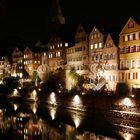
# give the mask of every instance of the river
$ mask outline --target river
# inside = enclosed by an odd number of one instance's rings
[[[106,117],[101,114],[93,113],[95,112],[88,113],[80,111],[76,111],[71,109],[61,108],[61,107],[46,105],[48,104],[34,102],[16,101],[0,100],[0,140],[27,140],[135,140],[140,139],[140,126],[139,122],[128,120],[116,118],[112,118],[107,115],[109,117]]]

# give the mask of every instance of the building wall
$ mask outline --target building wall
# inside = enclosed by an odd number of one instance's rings
[[[140,28],[139,24],[135,22],[132,18],[129,18],[129,19],[122,30],[120,34],[119,42],[120,54],[120,73],[119,71],[120,78],[120,82],[124,82],[128,83],[128,84],[131,88],[134,87],[139,86],[140,78]]]

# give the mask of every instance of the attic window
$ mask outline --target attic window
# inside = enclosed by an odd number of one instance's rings
[[[135,23],[131,22],[128,24],[128,28],[134,28],[134,24]]]

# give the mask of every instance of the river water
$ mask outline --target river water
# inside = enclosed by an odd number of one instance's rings
[[[140,139],[139,134],[140,136],[140,127],[139,122],[135,122],[128,120],[130,121],[114,118],[107,118],[101,114],[93,113],[88,113],[67,109],[62,108],[55,106],[48,106],[50,105],[35,102],[15,101],[8,101],[0,100],[0,140],[57,140],[135,140]]]

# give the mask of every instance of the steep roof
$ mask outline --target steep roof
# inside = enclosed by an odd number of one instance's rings
[[[124,34],[128,33],[133,32],[140,30],[140,27],[138,23],[133,19],[131,18],[133,17],[129,17],[129,18],[125,25],[121,31],[119,35],[126,33]]]

